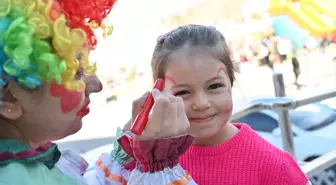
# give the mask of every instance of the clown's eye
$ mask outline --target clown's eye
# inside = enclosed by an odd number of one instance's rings
[[[83,69],[78,69],[75,76],[77,80],[78,79],[83,78],[81,77],[85,74],[84,73]]]

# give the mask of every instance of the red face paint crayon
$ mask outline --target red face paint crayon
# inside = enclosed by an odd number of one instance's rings
[[[148,117],[151,110],[154,104],[154,99],[152,95],[150,93],[147,98],[141,111],[137,116],[132,125],[130,130],[133,134],[137,135],[141,135],[145,128],[148,121]],[[158,79],[155,83],[154,88],[159,90],[162,91],[164,86],[164,80],[162,79]]]

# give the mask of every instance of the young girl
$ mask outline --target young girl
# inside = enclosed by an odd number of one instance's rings
[[[159,38],[154,51],[152,61],[153,79],[165,78],[165,88],[163,94],[157,90],[151,91],[155,101],[152,115],[142,136],[138,137],[124,136],[120,138],[119,142],[126,153],[133,157],[137,163],[137,168],[131,173],[128,184],[164,185],[171,184],[230,185],[303,185],[309,184],[308,179],[290,154],[275,147],[262,138],[246,124],[233,124],[229,122],[233,107],[231,89],[234,82],[234,73],[229,51],[224,38],[222,34],[214,28],[197,25],[187,25],[178,28],[164,35]]]

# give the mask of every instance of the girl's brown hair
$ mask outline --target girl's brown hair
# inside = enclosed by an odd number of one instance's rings
[[[165,69],[169,60],[170,55],[183,47],[187,46],[191,48],[199,48],[206,51],[210,53],[224,64],[226,67],[227,72],[230,79],[231,86],[233,85],[234,79],[234,73],[233,64],[230,56],[230,52],[227,44],[223,35],[213,27],[209,27],[201,25],[186,25],[173,30],[166,34],[159,37],[153,53],[151,64],[152,68],[153,75],[153,79],[164,78]]]

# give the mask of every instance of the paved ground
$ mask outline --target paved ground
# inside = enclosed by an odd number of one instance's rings
[[[116,127],[124,125],[130,117],[130,114],[132,98],[128,98],[102,107],[92,107],[90,115],[84,118],[84,124],[82,129],[79,133],[59,141],[60,148],[71,148],[77,152],[82,153],[90,149],[101,146],[106,144],[110,144],[116,131]],[[317,53],[312,53],[307,56],[302,56],[301,59],[302,74],[299,81],[307,86],[298,91],[293,84],[294,78],[292,72],[291,64],[276,65],[274,70],[284,73],[287,96],[298,97],[306,96],[325,91],[336,87],[336,65],[330,60],[328,56]],[[274,89],[272,79],[273,71],[266,67],[242,66],[242,73],[236,75],[237,81],[233,89],[235,110],[242,109],[251,99],[259,97],[269,97],[274,96]]]

